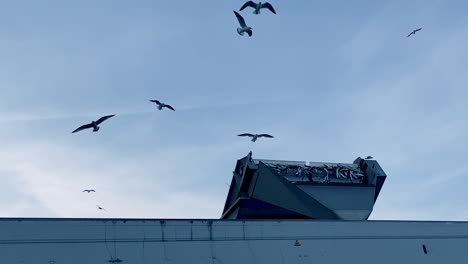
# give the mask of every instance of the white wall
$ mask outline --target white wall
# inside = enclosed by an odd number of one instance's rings
[[[163,220],[87,219],[0,219],[0,263],[83,264],[106,263],[113,258],[120,258],[124,263],[179,263],[183,264],[196,263],[241,264],[260,263],[277,264],[308,263],[380,263],[468,263],[468,222],[351,221],[271,220],[251,220],[247,221],[227,220]],[[427,246],[428,254],[424,254],[422,247],[423,243]],[[301,246],[294,246],[296,240],[300,242]]]

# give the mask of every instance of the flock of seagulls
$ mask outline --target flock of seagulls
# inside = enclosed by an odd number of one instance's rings
[[[266,2],[264,3],[260,2],[256,3],[252,1],[247,1],[247,2],[243,4],[239,11],[241,11],[248,7],[250,7],[254,9],[253,14],[258,15],[263,8],[270,10],[273,14],[277,14],[275,9],[274,8],[270,3]],[[251,37],[253,33],[252,31],[252,27],[248,26],[245,21],[245,20],[238,12],[234,11],[233,11],[240,25],[237,29],[238,34],[242,36],[246,33]],[[419,28],[414,30],[407,35],[407,37],[411,37],[409,36],[414,35],[419,31],[423,28]]]
[[[113,115],[107,115],[102,117],[95,121],[91,121],[90,123],[83,125],[71,132],[75,133],[86,129],[93,128],[92,132],[98,132],[100,128],[99,125],[108,119],[116,115]],[[252,138],[251,142],[255,142],[260,137],[272,138],[274,137],[268,134],[256,134],[244,133],[237,135],[243,137],[247,136]],[[161,111],[165,108],[167,108],[173,111],[175,111],[175,110],[171,105],[163,103],[158,100],[149,100],[149,101],[154,103],[157,105],[157,109]],[[83,190],[83,192],[95,192],[95,190]]]
[[[252,1],[248,1],[242,5],[239,11],[241,11],[249,7],[254,9],[253,14],[257,15],[261,13],[261,9],[267,9],[273,13],[273,14],[277,14],[275,9],[270,3],[266,2],[263,3],[261,2],[256,3]],[[83,125],[71,132],[74,133],[87,129],[92,128],[94,132],[98,132],[100,128],[99,125],[108,119],[115,116],[114,114],[104,116],[95,121],[91,121],[90,123]],[[247,25],[244,18],[237,12],[233,11],[240,25],[237,29],[237,33],[242,36],[247,33],[250,38],[253,34],[252,27]],[[271,135],[267,134],[258,134],[244,133],[237,136],[242,137],[246,137],[251,138],[251,142],[255,142],[260,138],[275,138]],[[162,110],[165,108],[175,111],[175,109],[170,104],[163,103],[158,100],[148,100],[151,102],[156,104],[158,110]],[[421,27],[410,32],[407,37],[414,35],[419,31],[423,29]],[[81,192],[91,193],[96,191],[93,189],[86,189]],[[106,211],[102,206],[96,205],[99,211],[100,210]],[[373,156],[368,156],[364,159],[373,159]]]
[[[271,4],[267,2],[264,3],[260,2],[256,3],[252,1],[248,1],[241,7],[239,11],[241,11],[248,7],[250,7],[254,8],[253,14],[257,15],[260,14],[260,10],[264,8],[269,9],[272,13],[276,14],[275,10]],[[251,37],[252,35],[252,28],[246,24],[245,20],[238,12],[234,11],[233,11],[240,25],[240,26],[237,30],[238,34],[242,36],[246,33]]]
[[[99,125],[110,118],[115,116],[115,114],[111,115],[108,115],[101,117],[97,120],[83,125],[71,132],[74,133],[87,129],[92,128],[93,133],[94,132],[98,132],[100,128]],[[246,137],[252,137],[251,141],[254,142],[259,138],[264,137],[268,138],[272,138],[274,137],[268,134],[258,134],[242,133],[244,134],[240,134],[237,136]],[[163,103],[158,100],[148,100],[151,102],[156,104],[157,105],[157,109],[161,111],[165,108],[167,108],[173,111],[175,111],[175,110],[171,105]],[[84,189],[82,192],[90,194],[96,192],[94,189]],[[107,211],[106,209],[98,205],[96,205],[97,209],[103,211]]]

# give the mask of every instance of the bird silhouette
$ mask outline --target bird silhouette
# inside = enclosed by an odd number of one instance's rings
[[[412,35],[415,35],[416,32],[422,30],[422,28],[419,28],[414,30],[409,34],[406,36],[409,37]]]
[[[157,106],[158,110],[162,110],[165,107],[171,109],[173,111],[175,111],[175,109],[171,106],[167,104],[161,103],[160,101],[156,100],[150,100],[148,101],[153,102],[157,104]]]
[[[257,134],[243,133],[245,134],[240,134],[237,136],[243,136],[252,137],[252,140],[250,141],[255,142],[258,138],[263,137],[272,138],[274,137],[268,134]]]
[[[95,190],[93,189],[86,189],[81,192],[88,192],[86,193],[95,192]]]
[[[364,159],[373,159],[373,157],[372,156],[368,156]]]
[[[92,121],[91,123],[83,125],[73,131],[72,133],[75,133],[85,129],[92,128],[93,128],[93,132],[97,132],[100,128],[101,127],[97,126],[106,120],[116,115],[108,115],[100,118],[96,121]]]
[[[241,11],[247,7],[251,7],[255,9],[253,13],[254,14],[260,14],[260,9],[265,8],[269,9],[272,13],[276,14],[276,12],[272,5],[271,4],[267,2],[263,3],[262,2],[256,3],[252,1],[248,1],[240,8],[240,12]]]
[[[236,16],[239,23],[241,27],[238,27],[237,30],[238,34],[242,36],[243,36],[246,31],[250,38],[251,37],[253,33],[252,30],[252,28],[246,25],[246,23],[244,19],[240,14],[235,11],[233,11]]]
[[[96,205],[99,210],[103,210],[106,211],[106,210],[98,205]]]

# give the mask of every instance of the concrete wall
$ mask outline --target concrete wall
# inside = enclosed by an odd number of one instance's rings
[[[11,264],[15,263],[54,264],[79,264],[110,263],[107,261],[118,259],[122,261],[113,263],[173,263],[177,264],[202,263],[237,264],[266,263],[270,264],[317,263],[325,264],[330,263],[380,263],[468,263],[468,222],[349,221],[282,220],[278,221],[252,220],[245,221],[231,220],[145,220],[111,219],[0,219],[0,263]],[[427,255],[423,250],[423,244],[427,250]]]

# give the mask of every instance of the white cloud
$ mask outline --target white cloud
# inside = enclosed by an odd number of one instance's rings
[[[190,217],[220,217],[224,199],[220,200],[218,188],[225,192],[225,176],[230,174],[230,170],[217,167],[215,158],[232,151],[228,148],[218,148],[221,146],[207,146],[199,149],[188,147],[184,149],[164,150],[145,158],[133,158],[116,155],[109,151],[103,151],[96,148],[73,148],[48,142],[50,143],[35,143],[11,144],[0,156],[3,166],[2,171],[5,178],[11,180],[8,187],[22,195],[11,195],[9,204],[0,207],[0,215],[10,217],[19,216],[42,217],[46,216],[73,217]],[[84,188],[94,188],[98,192],[90,194],[81,193]],[[195,184],[204,185],[203,190],[189,187]],[[106,208],[107,212],[97,211],[96,204]],[[24,204],[35,200],[28,207]],[[212,175],[221,171],[223,175]]]

